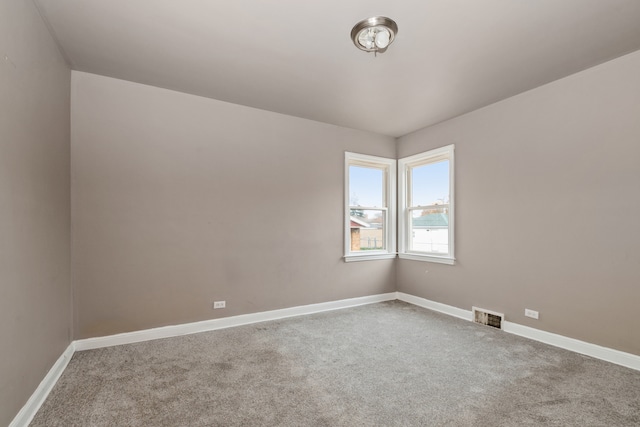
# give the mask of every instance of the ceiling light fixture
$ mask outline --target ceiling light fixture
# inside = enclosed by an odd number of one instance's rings
[[[394,21],[387,17],[377,16],[360,21],[354,26],[351,32],[351,38],[356,47],[366,52],[383,53],[393,41],[398,31],[397,25]]]

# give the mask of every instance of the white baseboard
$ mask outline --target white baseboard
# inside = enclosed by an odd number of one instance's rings
[[[304,315],[393,300],[399,300],[468,321],[472,321],[473,312],[400,292],[389,293],[308,305],[197,322],[163,327],[108,336],[78,340],[71,343],[52,367],[28,401],[12,421],[9,427],[27,427],[67,366],[75,351],[79,351],[184,335]],[[640,356],[635,355],[551,333],[510,322],[503,321],[503,331],[510,333],[610,362],[640,371]]]
[[[605,347],[560,335],[525,326],[513,322],[503,321],[503,331],[513,334],[521,336],[578,353],[637,370],[640,370],[640,356]]]
[[[398,300],[402,301],[438,312],[442,313],[465,320],[472,321],[472,313],[471,311],[436,302],[401,292],[397,292]]]
[[[397,299],[396,291],[389,293],[341,300],[294,307],[263,312],[247,314],[178,325],[174,325],[102,337],[83,339],[75,341],[75,349],[79,351],[165,338],[221,329],[273,320],[334,310]]]
[[[108,336],[73,341],[52,367],[28,401],[12,421],[9,427],[27,427],[64,371],[75,351],[79,351],[139,342],[215,330],[261,322],[352,307],[397,299],[396,292],[361,297],[295,307],[210,320],[185,324],[163,327]]]
[[[72,357],[75,351],[74,345],[72,342],[54,364],[29,399],[9,425],[9,427],[27,427],[49,394],[64,371]]]
[[[504,321],[502,325],[502,330],[506,332],[582,354],[616,364],[640,371],[640,356],[605,347],[533,328],[508,321]],[[472,320],[472,311],[462,309],[400,292],[397,292],[399,300],[407,302],[428,309],[470,321]]]

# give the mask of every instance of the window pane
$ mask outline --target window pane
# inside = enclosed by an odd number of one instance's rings
[[[384,216],[386,212],[382,210],[370,210],[350,209],[350,247],[352,252],[372,250],[381,250],[386,249],[384,226]]]
[[[359,166],[349,166],[349,189],[350,205],[356,206],[377,207],[384,207],[384,170]]]
[[[410,223],[410,250],[421,252],[441,254],[448,254],[449,250],[449,235],[448,231],[449,221],[449,205],[443,205],[436,208],[428,209],[415,209],[411,210]]]
[[[426,206],[449,203],[449,160],[442,161],[428,164],[416,167],[410,168],[411,178],[411,197],[410,206]]]

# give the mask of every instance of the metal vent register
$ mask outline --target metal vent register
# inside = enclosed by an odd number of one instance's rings
[[[504,318],[504,314],[495,312],[480,308],[474,307],[472,308],[473,316],[473,322],[497,328],[502,330],[502,322]]]

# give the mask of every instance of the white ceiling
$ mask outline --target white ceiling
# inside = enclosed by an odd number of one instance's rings
[[[322,0],[35,0],[73,69],[171,89],[314,120],[395,136],[399,136],[475,109],[598,64],[640,48],[640,0]],[[348,35],[355,22],[376,15],[388,16],[398,22],[399,33],[387,52],[376,57],[354,47]]]

